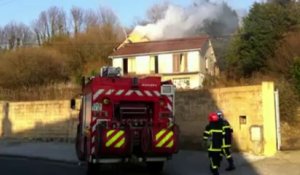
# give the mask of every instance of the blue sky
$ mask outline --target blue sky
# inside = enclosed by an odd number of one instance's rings
[[[97,9],[100,5],[103,6],[112,8],[119,18],[121,23],[124,25],[129,26],[133,23],[136,18],[142,19],[144,17],[146,9],[153,4],[162,1],[160,0],[0,0],[0,26],[3,26],[8,23],[12,21],[17,22],[21,22],[27,24],[31,24],[32,21],[37,18],[40,12],[47,9],[52,6],[63,7],[67,11],[73,6],[80,7],[86,9]],[[235,9],[242,10],[248,10],[249,8],[254,2],[260,0],[224,0],[227,2]],[[179,5],[186,6],[191,3],[192,0],[169,0],[169,2]],[[211,0],[217,2],[223,0]]]

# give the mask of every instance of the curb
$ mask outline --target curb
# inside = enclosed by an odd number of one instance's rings
[[[76,166],[81,166],[85,164],[79,161],[65,160],[63,160],[55,159],[43,157],[33,156],[20,155],[6,154],[0,154],[0,159],[1,157],[4,158],[13,158],[22,159],[35,160],[49,162],[53,162],[63,164],[73,165]]]

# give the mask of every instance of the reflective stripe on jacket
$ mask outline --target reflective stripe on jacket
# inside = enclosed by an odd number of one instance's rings
[[[233,130],[228,121],[227,120],[223,120],[223,125],[222,129],[225,134],[224,133],[223,144],[222,142],[223,147],[231,147],[232,141],[232,134]]]
[[[203,134],[203,138],[205,141],[209,141],[208,150],[209,151],[214,151],[212,152],[221,151],[223,143],[223,138],[225,134],[222,127],[222,122],[212,122],[207,125]]]

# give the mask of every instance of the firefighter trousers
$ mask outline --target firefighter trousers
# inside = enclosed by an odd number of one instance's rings
[[[210,164],[210,169],[213,175],[219,175],[218,169],[219,169],[222,157],[221,155],[221,151],[210,151],[208,152],[209,156]]]
[[[222,153],[225,157],[227,160],[229,164],[229,166],[233,166],[233,159],[231,154],[230,147],[224,147],[226,148],[222,148]]]

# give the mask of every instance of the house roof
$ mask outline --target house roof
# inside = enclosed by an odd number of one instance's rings
[[[115,51],[114,52],[110,57],[111,58],[121,57],[125,57],[149,54],[153,54],[166,53],[180,51],[197,50],[201,50],[202,47],[208,42],[209,38],[208,36],[202,36],[198,37],[182,38],[165,40],[151,41],[134,43],[130,43],[126,44]]]

